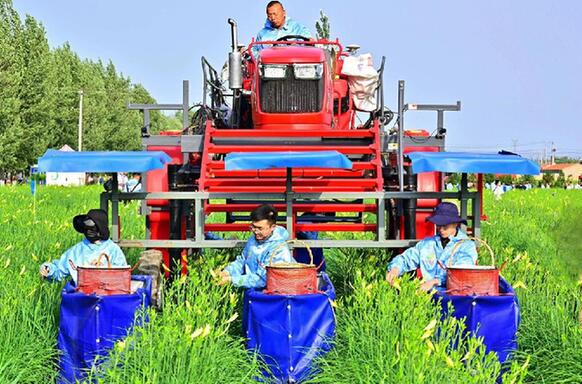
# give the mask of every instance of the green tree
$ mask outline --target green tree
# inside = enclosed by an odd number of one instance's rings
[[[79,102],[81,90],[83,94],[83,134],[82,150],[130,150],[141,149],[140,134],[143,121],[139,112],[126,110],[127,103],[156,103],[143,86],[131,83],[130,78],[118,72],[110,60],[105,66],[102,61],[83,60],[73,51],[68,43],[53,49],[49,47],[44,27],[32,17],[28,16],[22,21],[9,0],[0,0],[0,154],[0,171],[15,171],[28,169],[47,148],[59,148],[66,144],[76,149],[78,145]],[[166,116],[158,111],[151,111],[152,133],[173,128],[181,129],[181,123],[176,116]]]
[[[19,96],[24,68],[23,54],[21,49],[23,36],[19,17],[12,7],[11,0],[0,0],[0,154],[0,170],[15,170],[19,168],[19,160],[21,156],[23,133],[20,114],[21,102]]]
[[[556,188],[564,188],[566,185],[566,181],[565,177],[563,173],[560,173],[558,177],[555,180],[555,181],[552,186]]]
[[[317,21],[315,26],[316,30],[316,34],[318,39],[329,39],[330,37],[330,25],[328,16],[322,11],[324,10],[320,10],[320,19]]]
[[[461,179],[461,177],[459,173],[451,173],[448,177],[448,178],[447,182],[452,184],[454,186],[458,184],[460,185]]]
[[[542,183],[547,185],[552,186],[554,183],[555,179],[554,174],[546,172],[544,172],[542,178]]]
[[[53,91],[56,97],[56,102],[53,108],[53,127],[51,145],[57,148],[66,144],[73,148],[77,149],[77,141],[78,113],[80,82],[79,78],[81,71],[81,61],[77,54],[72,51],[69,44],[65,43],[62,47],[57,48],[53,53],[53,63],[55,87]]]
[[[581,161],[567,156],[562,156],[560,157],[556,157],[554,160],[556,164],[571,163],[578,163]]]
[[[505,185],[512,185],[514,181],[513,176],[511,175],[500,175],[499,178],[500,182]]]
[[[496,178],[495,174],[485,174],[484,177],[484,182],[487,183],[491,184],[492,183],[496,180]]]
[[[533,184],[535,183],[535,179],[533,175],[522,175],[519,179],[519,183],[524,184],[528,184],[526,183]]]
[[[51,109],[55,102],[54,93],[50,92],[51,87],[49,74],[50,68],[50,51],[43,27],[34,18],[27,16],[24,23],[22,48],[24,67],[19,96],[21,103],[20,113],[22,129],[20,130],[23,135],[21,139],[20,161],[31,165],[42,154],[49,144],[50,137],[47,131],[51,125]]]

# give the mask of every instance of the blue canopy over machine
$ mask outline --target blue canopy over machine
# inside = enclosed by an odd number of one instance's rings
[[[540,173],[540,167],[535,162],[512,153],[502,152],[495,154],[474,153],[460,152],[411,152],[406,155],[412,160],[412,169],[414,173],[430,172],[435,171],[439,172],[478,173],[512,174],[529,175],[536,175]]]
[[[293,151],[277,152],[241,152],[231,153],[226,156],[225,165],[225,170],[249,170],[279,168],[292,168],[296,167],[301,168],[311,167],[324,168],[335,168],[352,169],[352,163],[345,155],[337,151],[334,150],[330,151],[322,151],[300,152]]]
[[[49,149],[45,153],[38,161],[38,172],[88,172],[105,173],[128,172],[143,172],[151,170],[163,168],[165,164],[171,162],[171,158],[163,151],[116,151],[72,152],[61,151]]]

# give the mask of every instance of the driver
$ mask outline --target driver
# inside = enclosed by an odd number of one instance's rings
[[[267,5],[266,9],[267,19],[263,28],[257,33],[256,41],[275,41],[282,37],[292,35],[298,35],[310,39],[312,38],[311,34],[308,28],[286,16],[286,12],[281,2],[277,1],[270,1]],[[253,45],[253,53],[256,57],[258,54],[265,46],[261,45]]]

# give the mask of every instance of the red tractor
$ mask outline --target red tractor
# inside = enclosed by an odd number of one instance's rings
[[[362,110],[355,90],[361,78],[349,74],[345,67],[357,63],[356,46],[349,46],[347,52],[338,40],[308,40],[300,36],[287,36],[275,41],[252,42],[246,47],[238,46],[236,24],[231,18],[232,48],[228,65],[229,91],[223,86],[218,72],[202,57],[204,88],[203,101],[189,122],[188,83],[184,81],[184,99],[181,105],[129,105],[130,109],[140,109],[144,112],[143,145],[148,150],[162,150],[172,157],[173,163],[162,170],[148,172],[144,177],[148,196],[146,206],[148,239],[141,241],[121,241],[121,246],[162,247],[167,265],[172,258],[177,263],[185,252],[208,247],[234,247],[242,244],[238,240],[204,240],[205,234],[220,232],[242,232],[248,230],[248,213],[260,202],[271,202],[280,211],[292,238],[301,233],[340,232],[366,232],[374,234],[374,240],[309,240],[309,245],[321,247],[358,247],[399,248],[411,245],[415,239],[434,234],[434,226],[424,220],[441,197],[442,175],[438,171],[414,175],[405,156],[410,151],[443,151],[445,134],[443,119],[444,111],[460,111],[460,101],[453,105],[432,105],[404,104],[404,81],[399,82],[398,112],[394,113],[384,106],[382,77],[384,57],[378,70],[374,70],[367,84],[367,107]],[[317,167],[312,164],[305,167],[235,170],[225,169],[225,158],[231,153],[318,153],[329,150],[338,152],[352,161],[351,169]],[[149,112],[153,109],[181,109],[184,114],[183,132],[149,133]],[[422,130],[404,131],[404,114],[406,110],[431,110],[437,112],[437,127],[432,136]],[[253,47],[260,44],[264,48],[253,55]],[[163,195],[155,192],[176,192]],[[365,122],[358,122],[363,115]]]

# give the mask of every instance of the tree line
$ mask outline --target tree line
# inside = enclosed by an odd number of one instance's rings
[[[49,148],[59,148],[66,144],[76,150],[78,146],[79,98],[83,91],[82,150],[140,150],[140,128],[143,122],[140,112],[127,110],[126,102],[141,103],[156,102],[142,85],[132,83],[130,78],[117,71],[112,62],[93,61],[80,58],[67,43],[55,48],[49,47],[45,30],[40,22],[27,14],[23,20],[13,7],[11,0],[0,0],[0,172],[11,172],[25,170],[31,165]],[[177,120],[157,113],[152,113],[152,126],[161,129],[176,129],[181,127]]]

